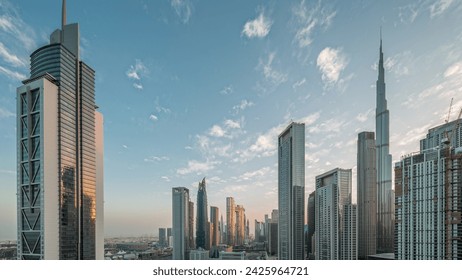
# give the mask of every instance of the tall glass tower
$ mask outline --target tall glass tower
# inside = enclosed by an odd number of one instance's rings
[[[292,122],[278,137],[278,203],[279,213],[278,242],[278,259],[283,260],[304,260],[304,224],[305,220],[304,215],[305,208],[304,203],[305,199],[304,195],[305,191],[305,124]]]
[[[389,152],[389,111],[387,107],[384,65],[382,47],[382,40],[380,40],[380,56],[378,68],[379,72],[378,79],[376,85],[376,147],[377,191],[377,253],[390,253],[394,251],[393,245],[394,233],[394,218],[393,220],[394,211],[393,207],[394,203],[394,197],[392,187],[392,158]]]
[[[31,54],[30,78],[24,81],[22,86],[17,89],[17,130],[18,182],[17,186],[18,210],[18,259],[68,259],[73,260],[102,258],[103,207],[102,188],[102,115],[95,110],[95,71],[79,59],[79,27],[78,23],[66,24],[66,2],[63,0],[62,13],[62,27],[52,33],[49,44],[38,49]]]
[[[209,249],[209,245],[206,241],[209,234],[209,231],[207,227],[208,217],[207,194],[205,177],[199,184],[198,187],[197,202],[197,206],[196,229],[196,248]]]

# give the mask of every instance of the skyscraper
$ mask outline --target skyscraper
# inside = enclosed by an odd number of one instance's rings
[[[394,229],[394,218],[392,182],[392,158],[389,152],[389,111],[387,107],[385,77],[384,65],[382,47],[382,41],[380,38],[380,55],[378,68],[379,72],[378,79],[376,85],[376,142],[377,196],[377,253],[389,253],[393,252]]]
[[[231,246],[235,245],[235,205],[234,198],[232,197],[227,197],[226,200],[227,210],[227,214],[226,218],[227,224],[226,234],[227,238],[227,244]]]
[[[315,232],[315,191],[314,191],[309,194],[309,196],[307,206],[308,225],[308,229],[307,246],[307,255],[308,259],[314,259],[314,247],[313,236]]]
[[[159,239],[159,243],[158,241],[159,246],[164,247],[168,246],[167,245],[167,233],[166,228],[160,228],[158,229]]]
[[[189,202],[189,220],[188,218],[189,226],[189,249],[195,249],[196,247],[195,248],[194,230],[194,202],[190,201]]]
[[[245,233],[246,220],[245,219],[245,210],[243,206],[241,205],[237,205],[235,209],[236,225],[236,231],[235,244],[238,245],[244,245]]]
[[[18,211],[18,259],[52,259],[89,260],[103,257],[103,160],[103,119],[101,114],[95,111],[95,71],[79,59],[79,24],[66,24],[66,4],[63,0],[62,13],[62,26],[51,34],[49,44],[38,49],[31,54],[30,78],[24,81],[22,86],[17,89],[17,162],[18,181],[17,185]]]
[[[352,256],[346,252],[352,251],[350,247],[352,243],[341,242],[350,238],[343,235],[348,233],[345,221],[345,206],[351,205],[352,179],[352,174],[351,169],[343,169],[337,168],[320,175],[316,176],[315,220],[315,226],[316,230],[315,237],[316,260],[338,260],[347,259]]]
[[[206,187],[206,182],[204,177],[203,180],[198,184],[197,205],[196,229],[196,248],[202,248],[207,250],[210,249],[206,241],[208,240],[209,230],[207,226],[208,218],[207,194]]]
[[[358,218],[358,259],[367,259],[367,256],[376,254],[377,234],[377,181],[376,158],[376,152],[374,136],[374,132],[362,132],[358,134],[357,151],[357,196]]]
[[[219,218],[219,208],[214,206],[211,206],[210,208],[211,224],[212,230],[211,241],[211,245],[213,246],[217,246],[220,242],[220,237]]]
[[[190,239],[189,234],[190,234],[189,227],[190,226],[189,219],[189,189],[182,187],[172,188],[172,222],[173,244],[173,253],[172,258],[175,260],[185,260],[189,258],[190,245],[189,242]]]
[[[426,137],[420,141],[420,151],[403,157],[400,162],[395,163],[395,189],[396,193],[395,204],[396,213],[395,230],[395,258],[401,260],[462,260],[462,221],[461,217],[462,209],[461,197],[462,191],[462,128],[458,120],[429,129]]]
[[[279,213],[278,236],[278,258],[281,260],[304,260],[304,213],[305,209],[304,205],[305,179],[305,124],[292,122],[278,137],[278,205]]]

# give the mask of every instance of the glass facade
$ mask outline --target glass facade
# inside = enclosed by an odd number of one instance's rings
[[[52,35],[51,43],[34,51],[31,55],[31,77],[24,84],[44,76],[51,76],[58,87],[57,106],[57,154],[59,186],[58,197],[59,219],[58,223],[59,231],[59,259],[95,259],[96,203],[96,159],[95,136],[95,84],[94,71],[78,59],[78,50],[71,51],[67,48],[69,41],[78,42],[78,24],[72,24],[70,29],[67,25],[63,27],[64,31],[58,30]],[[18,145],[20,164],[20,187],[25,190],[27,185],[28,193],[40,192],[40,166],[48,163],[41,156],[40,149],[34,149],[34,146],[39,147],[41,142],[48,137],[46,133],[40,131],[40,102],[36,102],[42,93],[38,90],[34,90],[21,95],[18,99],[21,114],[18,123],[18,129],[21,133]],[[20,198],[35,214],[40,212],[40,199],[31,205],[30,197],[23,197],[21,192]],[[24,233],[24,241],[21,247],[23,251],[27,248],[32,239],[29,233]],[[40,259],[45,258],[43,251],[36,249],[37,255]],[[27,222],[33,218],[24,211]],[[55,34],[61,34],[60,40],[54,38]],[[40,238],[40,234],[34,233],[33,238]],[[29,255],[21,254],[21,258],[29,258]],[[39,227],[40,223],[35,223],[35,227]],[[19,229],[24,232],[25,227]]]
[[[209,230],[207,230],[208,214],[207,196],[206,187],[206,183],[205,178],[198,185],[197,203],[196,232],[196,248],[198,249],[200,248],[208,250],[210,245],[205,241],[208,239],[207,236],[209,234]]]
[[[305,190],[305,125],[302,123],[292,123],[279,135],[278,142],[278,206],[279,212],[278,241],[278,258],[281,260],[304,260],[304,224],[305,198],[304,194]]]

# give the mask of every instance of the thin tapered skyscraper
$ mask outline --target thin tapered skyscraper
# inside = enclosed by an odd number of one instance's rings
[[[389,152],[389,111],[387,107],[385,77],[385,73],[382,46],[382,40],[380,37],[380,57],[378,67],[379,72],[376,87],[376,146],[377,190],[377,253],[389,253],[393,252],[394,226],[394,215],[392,183],[392,158]]]
[[[18,259],[65,259],[70,260],[103,258],[103,160],[103,119],[95,104],[95,71],[80,60],[80,46],[79,24],[66,24],[66,1],[62,3],[62,26],[51,34],[49,44],[39,48],[30,55],[30,78],[24,81],[22,86],[17,89],[17,140],[18,158],[17,162],[18,180],[17,186],[18,202]]]
[[[278,202],[279,210],[278,241],[278,258],[281,260],[304,260],[304,214],[305,208],[304,204],[305,182],[305,124],[292,122],[278,137]]]

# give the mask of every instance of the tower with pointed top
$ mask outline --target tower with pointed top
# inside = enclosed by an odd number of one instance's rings
[[[376,85],[376,159],[377,181],[377,248],[376,246],[377,253],[389,253],[393,252],[394,228],[393,192],[392,187],[392,158],[389,152],[389,111],[387,107],[385,77],[385,73],[382,46],[382,38],[380,38],[380,42],[378,72],[378,79]]]
[[[196,248],[202,248],[207,250],[210,246],[207,244],[208,236],[210,231],[207,226],[209,221],[208,220],[208,212],[207,199],[206,182],[204,177],[203,180],[199,183],[198,188],[197,201],[196,234]]]
[[[102,115],[96,111],[95,98],[95,71],[79,59],[79,24],[66,24],[66,1],[63,0],[61,29],[55,30],[50,37],[50,43],[38,49],[31,54],[30,76],[17,90],[17,164],[18,180],[17,184],[18,258],[35,260],[42,259],[90,260],[103,258],[103,152]]]

